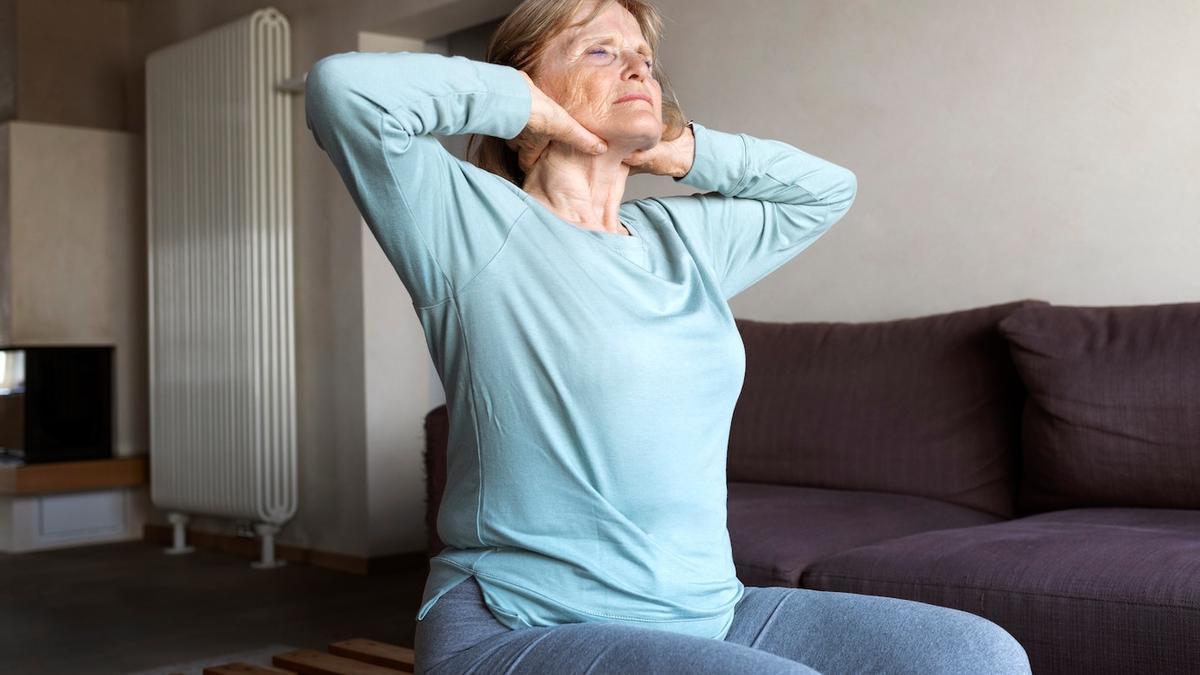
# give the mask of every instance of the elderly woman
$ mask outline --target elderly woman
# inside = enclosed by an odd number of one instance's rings
[[[744,379],[744,351],[727,300],[805,250],[847,212],[856,194],[854,173],[782,142],[687,123],[655,61],[662,19],[644,0],[526,0],[499,26],[484,61],[422,53],[349,53],[325,57],[313,67],[306,85],[307,121],[409,292],[449,400],[448,480],[436,527],[447,547],[432,559],[415,635],[418,673],[793,673],[882,671],[1028,673],[1022,647],[998,626],[969,613],[897,599],[779,587],[744,587],[735,574],[726,522],[726,452],[732,413]],[[706,193],[622,202],[627,176],[638,173],[662,174]],[[474,164],[448,154],[432,134],[476,134]]]

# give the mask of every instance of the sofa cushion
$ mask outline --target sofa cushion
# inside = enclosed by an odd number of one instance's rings
[[[448,406],[443,403],[427,413],[424,424],[425,444],[423,459],[426,479],[426,505],[425,516],[427,539],[427,553],[430,558],[437,555],[445,546],[437,532],[437,523],[440,504],[445,491],[448,470],[447,463],[447,453],[449,434]]]
[[[1174,508],[1200,508],[1200,303],[1099,307],[1027,306],[1002,319],[998,327],[1011,344],[1012,357],[1029,392],[1023,418],[1023,468],[1017,502],[1021,513],[1085,506],[1152,506]]]
[[[746,351],[746,376],[732,421],[727,478],[731,481],[774,483],[827,488],[869,490],[928,497],[1005,516],[1012,516],[1022,388],[1008,353],[1008,346],[995,324],[1019,307],[1046,303],[1037,299],[912,318],[866,323],[828,322],[774,323],[737,319]]]
[[[825,556],[863,545],[924,531],[998,522],[999,518],[990,514],[926,498],[864,491],[847,491],[768,484],[728,483],[728,524],[738,578],[746,585],[797,587],[802,571],[811,563]]]
[[[897,597],[966,610],[992,620],[1010,632],[1028,650],[1034,673],[1200,672],[1200,552],[1200,511],[1132,508],[1096,508],[1046,513],[991,525],[922,533],[834,554],[809,566],[801,577],[803,588]]]

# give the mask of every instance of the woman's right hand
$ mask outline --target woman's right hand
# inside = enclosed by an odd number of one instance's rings
[[[553,99],[536,86],[530,76],[524,70],[518,70],[530,86],[532,98],[531,110],[528,124],[516,137],[506,140],[507,145],[518,153],[518,164],[524,172],[529,172],[551,141],[562,142],[590,155],[602,154],[608,148],[604,140],[584,127]]]

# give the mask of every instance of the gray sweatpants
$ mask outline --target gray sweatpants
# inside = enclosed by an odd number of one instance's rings
[[[503,674],[712,674],[911,673],[1030,674],[1029,660],[1022,646],[1000,626],[971,613],[913,601],[874,596],[783,587],[746,587],[727,637],[722,641],[615,622],[575,623],[510,630],[493,617],[473,576],[449,590],[417,625],[415,641],[416,675]]]

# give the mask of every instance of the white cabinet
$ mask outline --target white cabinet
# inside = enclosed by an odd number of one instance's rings
[[[37,495],[0,495],[0,550],[11,553],[137,539],[141,539],[145,510],[140,503],[144,498],[145,487],[137,487]]]

